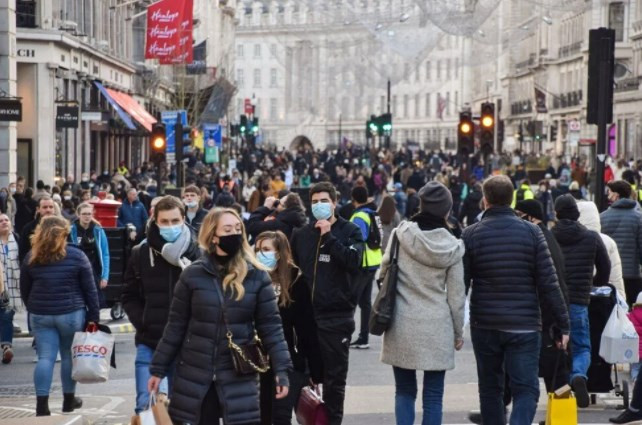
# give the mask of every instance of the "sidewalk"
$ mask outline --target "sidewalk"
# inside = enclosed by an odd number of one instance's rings
[[[101,324],[106,324],[110,329],[113,334],[136,333],[133,326],[126,317],[123,319],[115,321],[111,319],[110,313],[110,309],[102,309],[100,313],[100,320]],[[21,331],[19,334],[15,334],[14,337],[19,338],[29,337],[33,336],[29,333],[28,328],[27,312],[25,311],[17,312],[14,318],[14,324],[20,327]]]

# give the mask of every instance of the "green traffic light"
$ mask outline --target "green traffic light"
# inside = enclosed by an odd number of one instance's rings
[[[253,126],[252,129],[253,132],[256,133],[259,131],[259,127],[257,126]]]
[[[370,127],[371,131],[376,132],[378,129],[379,128],[375,125],[377,124],[372,124],[371,122]]]
[[[241,126],[240,128],[240,132],[243,133],[246,131],[246,127],[245,126]]]
[[[392,125],[390,124],[385,124],[384,123],[383,128],[386,131],[390,131],[392,129]]]

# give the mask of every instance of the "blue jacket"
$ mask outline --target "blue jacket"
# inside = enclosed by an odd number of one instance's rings
[[[109,281],[110,265],[110,258],[108,242],[106,234],[103,228],[96,223],[93,229],[94,237],[96,243],[96,247],[101,265],[101,280]],[[69,238],[69,242],[74,245],[77,245],[77,229],[78,223],[77,221],[71,224],[71,230]]]
[[[622,262],[622,274],[624,278],[640,278],[639,266],[642,262],[642,213],[635,208],[637,204],[634,200],[628,199],[620,199],[611,205],[606,211],[602,212],[600,216],[601,226],[601,231],[612,238],[616,243]]]
[[[569,316],[546,240],[540,228],[517,217],[511,207],[493,207],[486,211],[481,221],[465,229],[462,236],[466,250],[464,259],[465,275],[465,282],[467,286],[472,282],[472,289],[470,306],[472,327],[484,329],[510,331],[541,331],[540,301],[549,308],[559,329],[565,334],[569,334]]]
[[[78,248],[69,244],[66,249],[66,256],[61,260],[47,265],[30,265],[31,251],[27,256],[21,268],[20,283],[21,298],[27,307],[28,313],[43,315],[60,315],[70,313],[82,309],[87,309],[87,321],[99,322],[99,305],[97,291],[91,266],[85,254]]]
[[[139,238],[143,235],[146,223],[148,219],[148,214],[143,204],[139,200],[135,200],[131,205],[127,199],[122,204],[119,210],[117,222],[118,227],[124,227],[129,223],[133,224],[136,228],[137,233]]]

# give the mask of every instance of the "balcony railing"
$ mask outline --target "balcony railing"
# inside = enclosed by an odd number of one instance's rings
[[[620,92],[637,91],[639,87],[639,81],[637,77],[633,77],[629,78],[623,79],[617,81],[615,87],[615,92]]]
[[[572,56],[577,54],[581,52],[582,42],[580,41],[573,43],[559,48],[559,57],[562,58]]]

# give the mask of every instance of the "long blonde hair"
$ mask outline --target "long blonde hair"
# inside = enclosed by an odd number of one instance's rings
[[[200,229],[198,238],[199,246],[210,255],[215,253],[215,246],[211,243],[216,234],[217,226],[220,219],[224,214],[229,214],[234,216],[241,224],[241,229],[243,241],[242,248],[229,262],[227,272],[222,282],[224,292],[230,290],[236,301],[241,300],[245,294],[245,290],[243,284],[248,272],[248,262],[258,270],[268,271],[256,258],[254,253],[247,240],[246,231],[242,221],[239,215],[235,210],[228,208],[212,208],[204,219]]]
[[[54,216],[49,216],[41,219],[40,223],[37,227],[34,234],[31,238],[32,247],[31,256],[29,263],[30,265],[41,264],[47,264],[62,260],[66,255],[67,238],[70,232],[70,227],[68,221],[62,217]]]

